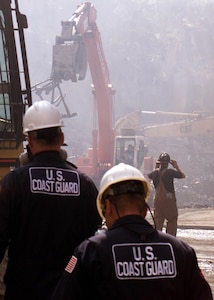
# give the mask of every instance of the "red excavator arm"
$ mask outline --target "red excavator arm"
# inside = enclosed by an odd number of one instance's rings
[[[70,80],[74,82],[78,80],[84,80],[88,62],[93,84],[92,92],[94,96],[95,106],[95,110],[94,115],[97,120],[98,126],[93,129],[92,136],[92,148],[90,152],[90,156],[82,158],[78,157],[76,162],[78,167],[90,175],[95,179],[100,177],[113,163],[114,140],[112,121],[112,99],[114,91],[110,82],[108,68],[103,49],[100,33],[96,24],[96,11],[93,5],[89,2],[85,2],[78,7],[69,21],[62,22],[62,29],[61,36],[56,36],[56,44],[53,49],[53,56],[52,73],[51,78],[56,82],[63,80]]]
[[[92,92],[94,96],[94,127],[92,131],[92,146],[88,151],[88,156],[76,157],[76,163],[79,169],[91,176],[97,182],[100,180],[102,175],[113,165],[123,161],[129,163],[143,171],[144,157],[147,152],[147,148],[144,144],[144,137],[132,125],[125,128],[124,122],[118,122],[113,127],[112,108],[113,96],[115,93],[109,78],[109,73],[103,49],[100,33],[97,27],[96,20],[97,15],[94,7],[90,2],[85,2],[79,6],[70,19],[70,20],[61,22],[62,28],[61,35],[56,37],[56,42],[53,48],[53,59],[51,76],[47,83],[45,88],[40,89],[40,85],[36,85],[35,90],[39,96],[44,89],[48,93],[56,88],[59,89],[60,95],[55,101],[52,92],[52,102],[58,104],[62,100],[67,112],[66,116],[71,117],[68,109],[64,101],[60,88],[60,83],[64,80],[69,80],[76,82],[85,78],[88,64],[89,65],[92,81]],[[131,145],[134,151],[132,160],[125,161],[124,153]]]

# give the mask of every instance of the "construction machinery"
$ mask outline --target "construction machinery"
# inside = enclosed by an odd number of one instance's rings
[[[17,0],[1,0],[0,3],[0,179],[9,171],[18,165],[20,152],[23,152],[23,145],[24,137],[22,131],[22,117],[26,108],[32,104],[31,91],[28,67],[24,36],[24,28],[27,28],[27,20],[26,16],[20,13]]]
[[[174,157],[182,156],[182,161],[191,160],[198,159],[197,155],[204,153],[203,157],[212,157],[211,153],[213,152],[212,148],[214,143],[214,116],[208,112],[193,112],[193,113],[161,111],[149,111],[137,110],[125,116],[118,121],[116,128],[122,130],[123,127],[128,128],[135,128],[135,131],[140,132],[140,134],[144,139],[144,143],[148,146],[149,150],[147,152],[144,146],[143,167],[143,173],[146,174],[150,172],[154,168],[156,157],[160,151],[169,151]],[[210,163],[213,160],[207,159]]]
[[[143,133],[145,137],[189,137],[201,137],[199,136],[206,137],[204,136],[210,137],[214,137],[214,116],[205,115],[202,113],[188,113],[166,112],[146,112],[142,111],[142,113],[150,113],[155,115],[159,115],[178,116],[186,119],[183,120],[170,122],[161,124],[151,125],[144,127]]]
[[[69,20],[61,22],[62,28],[61,35],[56,37],[56,42],[53,48],[53,59],[51,75],[46,83],[34,85],[33,90],[42,98],[42,92],[48,93],[52,93],[51,102],[62,101],[66,105],[60,87],[61,82],[70,80],[74,82],[85,79],[88,64],[93,84],[91,86],[94,99],[94,122],[92,132],[92,147],[88,148],[88,154],[83,156],[77,155],[75,163],[77,164],[78,168],[92,177],[97,183],[105,171],[115,164],[122,160],[122,158],[129,145],[132,145],[134,151],[133,154],[132,164],[140,169],[142,167],[144,151],[145,151],[144,145],[143,136],[137,135],[133,129],[123,130],[122,132],[118,131],[118,124],[113,125],[113,102],[115,91],[109,77],[109,72],[103,48],[101,37],[96,23],[97,13],[95,7],[89,1],[80,5]],[[54,99],[54,92],[55,88],[59,91],[59,95],[58,100]],[[70,116],[66,106],[67,115]]]

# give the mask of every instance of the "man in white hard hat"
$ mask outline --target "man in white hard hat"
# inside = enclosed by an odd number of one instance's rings
[[[100,216],[106,220],[107,230],[87,239],[76,248],[50,300],[78,300],[91,299],[114,300],[139,300],[143,299],[150,300],[158,299],[163,300],[169,299],[178,300],[212,300],[212,295],[210,287],[200,271],[194,250],[186,244],[172,236],[161,232],[157,230],[145,220],[147,209],[147,201],[150,191],[150,185],[138,169],[126,164],[120,163],[105,173],[101,181],[97,201],[97,205]]]
[[[1,183],[0,196],[0,260],[1,262],[8,246],[8,264],[4,280],[6,285],[5,300],[19,299],[26,300],[45,300],[49,297],[70,257],[70,252],[84,239],[94,234],[97,228],[101,223],[101,219],[97,211],[96,205],[97,189],[93,181],[84,174],[78,171],[77,167],[66,161],[61,154],[61,147],[64,142],[64,135],[62,131],[63,123],[58,109],[47,101],[40,101],[33,104],[25,113],[23,121],[23,131],[27,138],[29,150],[31,157],[29,162],[7,174]]]

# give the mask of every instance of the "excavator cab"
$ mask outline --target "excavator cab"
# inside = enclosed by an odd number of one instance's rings
[[[16,166],[17,166],[20,153],[23,152],[23,143],[24,137],[22,131],[22,118],[25,111],[25,108],[32,104],[30,83],[24,38],[23,29],[27,27],[27,17],[19,12],[17,0],[10,1],[8,0],[1,0],[0,3],[0,178],[2,178],[5,174]]]
[[[123,162],[127,164],[131,165],[137,168],[143,172],[143,167],[144,159],[147,153],[147,148],[145,144],[144,143],[144,138],[143,136],[135,135],[135,131],[131,129],[121,129],[121,135],[115,137],[114,158],[114,165]]]

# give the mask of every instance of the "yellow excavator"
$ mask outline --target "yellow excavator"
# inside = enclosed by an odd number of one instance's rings
[[[27,20],[26,16],[20,13],[17,0],[1,0],[0,3],[0,179],[9,171],[14,168],[19,164],[19,156],[23,151],[23,145],[24,137],[22,131],[22,118],[26,108],[32,104],[31,90],[25,44],[24,35],[24,28],[27,28]]]

